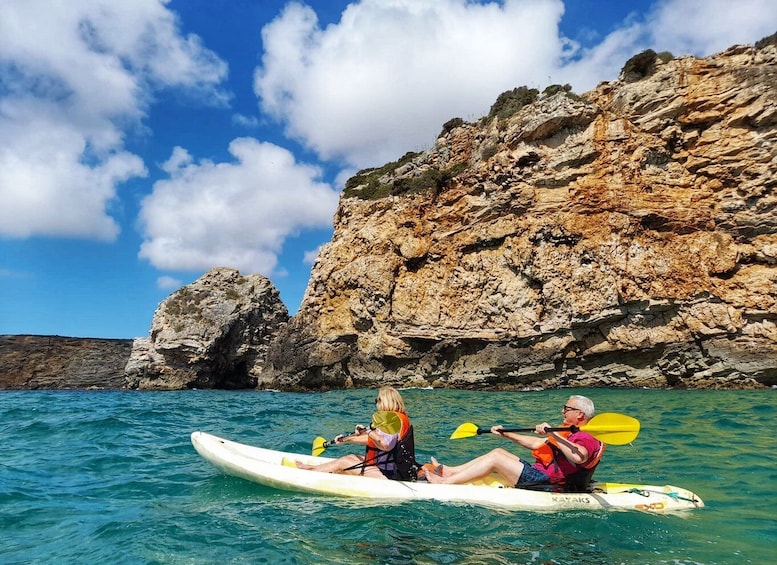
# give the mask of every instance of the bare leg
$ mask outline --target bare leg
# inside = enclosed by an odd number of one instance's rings
[[[348,467],[359,464],[364,459],[354,454],[350,454],[320,465],[310,465],[298,460],[295,462],[298,468],[322,472],[335,473],[342,473]],[[360,469],[356,469],[357,473]]]
[[[294,462],[298,468],[303,469],[321,472],[358,475],[362,474],[374,478],[385,478],[382,472],[373,465],[366,466],[363,474],[361,466],[353,469],[348,468],[354,466],[364,461],[364,458],[354,454],[350,454],[326,463],[319,465],[310,465],[298,460]]]
[[[488,453],[459,466],[443,466],[443,476],[438,476],[432,473],[428,474],[427,479],[430,483],[453,484],[465,483],[486,477],[496,472],[513,485],[517,483],[523,469],[523,464],[517,456],[501,448],[497,448]],[[432,459],[433,464],[438,465],[436,460]]]

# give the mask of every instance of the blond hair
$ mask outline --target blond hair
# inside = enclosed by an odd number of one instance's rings
[[[379,389],[376,404],[376,408],[381,411],[389,411],[406,413],[406,412],[403,400],[399,392],[391,386],[384,386]]]

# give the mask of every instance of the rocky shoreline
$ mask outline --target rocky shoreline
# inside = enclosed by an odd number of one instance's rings
[[[133,348],[138,340],[79,338],[56,336],[16,335],[1,335],[0,340],[0,390],[91,390],[114,389],[175,390],[194,388],[217,388],[250,389],[256,388],[256,380],[231,386],[196,386],[192,385],[138,386],[127,373]],[[484,390],[522,390],[565,387],[598,388],[728,389],[739,390],[777,388],[773,380],[753,378],[752,374],[758,374],[759,359],[756,355],[746,359],[737,359],[737,365],[746,372],[734,370],[722,363],[718,367],[719,373],[677,379],[672,382],[650,378],[635,380],[617,369],[617,362],[610,367],[604,366],[589,370],[579,365],[566,367],[567,371],[579,371],[579,376],[572,381],[544,386],[530,380],[524,385],[515,384],[478,386],[472,385],[463,387]],[[657,361],[649,355],[639,360],[646,374],[653,373],[649,367]],[[410,379],[403,383],[407,386],[431,386],[428,382]],[[673,349],[677,364],[682,356],[682,346]],[[307,390],[326,390],[331,387],[312,387]],[[363,386],[381,386],[379,380]],[[353,387],[354,383],[347,383],[345,387]],[[305,390],[295,387],[290,390]]]

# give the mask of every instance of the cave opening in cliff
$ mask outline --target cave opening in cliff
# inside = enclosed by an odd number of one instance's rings
[[[225,370],[215,384],[214,388],[226,390],[235,390],[256,388],[257,383],[257,379],[248,375],[247,364],[244,360],[234,364],[229,370]]]

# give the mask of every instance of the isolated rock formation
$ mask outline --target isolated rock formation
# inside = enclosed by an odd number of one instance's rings
[[[767,44],[760,47],[738,46],[710,58],[663,59],[650,54],[625,69],[622,78],[579,97],[562,88],[552,89],[528,104],[509,105],[532,94],[527,88],[504,94],[488,117],[475,124],[456,119],[447,123],[434,148],[376,169],[363,170],[348,182],[336,216],[333,240],[320,251],[302,306],[273,343],[258,386],[308,389],[392,384],[484,388],[554,387],[558,386],[745,387],[777,384],[777,94],[777,47]]]
[[[168,390],[194,388],[216,388],[235,389],[255,387],[262,370],[269,341],[288,319],[288,312],[271,281],[260,275],[241,276],[235,269],[219,268],[210,271],[191,284],[183,287],[161,302],[154,315],[149,338],[135,340],[130,358],[125,369],[127,388]]]

